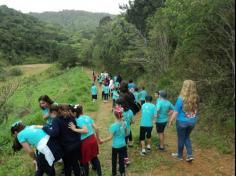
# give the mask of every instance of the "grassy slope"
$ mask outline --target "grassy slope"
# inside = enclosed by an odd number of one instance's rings
[[[42,124],[44,123],[41,117],[41,113],[39,108],[37,100],[40,95],[47,94],[58,103],[62,103],[66,102],[71,103],[82,103],[85,107],[85,112],[91,112],[96,111],[97,105],[92,104],[90,100],[90,90],[89,90],[91,83],[88,77],[80,68],[76,68],[66,71],[55,70],[55,68],[51,68],[46,71],[42,73],[34,75],[30,77],[25,79],[21,87],[16,93],[8,102],[13,105],[14,109],[8,122],[4,125],[0,126],[0,175],[8,176],[22,176],[33,175],[33,167],[32,160],[26,155],[22,151],[13,156],[13,153],[11,149],[11,138],[9,130],[11,124],[15,121],[21,119],[26,124]],[[3,143],[7,143],[4,146]]]

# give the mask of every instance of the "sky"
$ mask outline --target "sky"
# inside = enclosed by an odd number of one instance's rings
[[[0,0],[0,5],[6,5],[10,8],[20,11],[24,13],[35,12],[55,11],[70,10],[83,10],[93,12],[105,12],[113,14],[118,14],[122,11],[119,8],[119,4],[127,4],[129,0]]]

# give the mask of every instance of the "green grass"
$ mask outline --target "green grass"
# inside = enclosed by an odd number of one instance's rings
[[[45,94],[49,95],[50,97],[58,103],[79,103],[83,105],[86,113],[88,113],[96,111],[98,107],[98,104],[93,104],[90,97],[90,90],[91,82],[88,76],[79,68],[74,68],[70,70],[66,71],[62,71],[55,67],[52,67],[42,73],[31,76],[23,79],[21,87],[17,91],[10,99],[8,102],[8,104],[14,107],[9,119],[6,124],[0,125],[0,175],[9,176],[24,176],[33,175],[34,169],[31,158],[22,151],[18,153],[14,154],[12,151],[11,146],[10,125],[14,122],[20,119],[27,125],[38,124],[44,124],[44,121],[42,120],[41,113],[40,109],[38,105],[38,97]]]

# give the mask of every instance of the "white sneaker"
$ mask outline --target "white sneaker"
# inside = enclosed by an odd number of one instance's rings
[[[179,160],[180,161],[184,160],[182,159],[184,158],[179,157],[178,154],[179,153],[172,153],[171,156]]]

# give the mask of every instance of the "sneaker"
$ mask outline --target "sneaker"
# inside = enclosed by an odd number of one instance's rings
[[[179,158],[178,153],[173,153],[170,155],[174,158],[179,159],[177,160],[182,161],[184,159],[180,157]]]
[[[192,156],[191,157],[187,157],[186,161],[188,162],[192,162],[194,159]]]
[[[149,145],[147,145],[147,152],[150,152],[151,150],[151,146]]]
[[[157,146],[157,148],[158,150],[163,151],[166,149],[161,147],[160,147],[159,143]]]
[[[141,151],[140,154],[141,156],[145,156],[146,154],[146,152]]]

